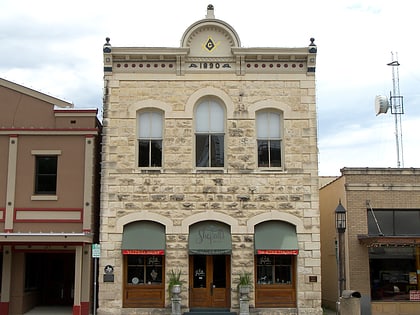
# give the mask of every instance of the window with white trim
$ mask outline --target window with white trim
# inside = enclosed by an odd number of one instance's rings
[[[195,138],[196,160],[196,167],[224,167],[224,156],[225,154],[224,149],[225,127],[225,112],[223,106],[213,99],[206,99],[197,106],[195,114]]]
[[[138,167],[161,167],[162,165],[163,119],[163,114],[159,111],[142,111],[137,113],[137,126],[138,148]]]
[[[258,167],[265,167],[269,168],[278,167],[282,167],[282,117],[280,112],[272,110],[264,110],[257,112],[256,117],[257,148],[258,152]]]
[[[55,195],[57,188],[57,175],[58,155],[36,155],[35,158],[35,194],[40,194]]]

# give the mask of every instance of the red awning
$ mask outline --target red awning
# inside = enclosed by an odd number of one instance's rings
[[[261,250],[257,250],[257,254],[260,255],[298,255],[299,251],[300,250],[263,250],[259,249]]]
[[[163,255],[165,254],[164,250],[139,250],[127,249],[123,249],[122,252],[123,255]]]

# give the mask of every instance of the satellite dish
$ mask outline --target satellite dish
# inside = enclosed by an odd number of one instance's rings
[[[382,95],[379,95],[375,97],[375,109],[376,115],[382,114],[386,113],[389,107],[389,102],[387,97]]]

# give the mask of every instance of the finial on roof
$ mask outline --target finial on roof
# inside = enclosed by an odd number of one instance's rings
[[[206,18],[209,19],[213,19],[215,18],[214,11],[214,6],[211,4],[210,3],[207,7],[207,13]]]
[[[309,46],[309,52],[312,53],[316,53],[317,51],[317,47],[315,43],[314,44],[315,38],[311,37],[313,38],[310,38],[310,42],[311,42]]]
[[[109,53],[111,52],[111,48],[110,39],[109,37],[106,37],[106,42],[103,47],[103,52],[105,53]]]

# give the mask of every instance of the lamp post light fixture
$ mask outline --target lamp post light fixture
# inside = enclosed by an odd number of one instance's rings
[[[338,279],[339,297],[341,297],[343,292],[345,288],[345,257],[344,236],[346,228],[346,209],[342,205],[340,200],[338,205],[335,210],[335,214],[336,228],[338,235]]]
[[[346,229],[346,210],[342,205],[340,200],[338,205],[336,209],[335,208],[336,227],[338,233],[344,233]]]

